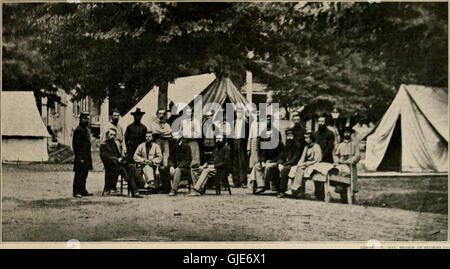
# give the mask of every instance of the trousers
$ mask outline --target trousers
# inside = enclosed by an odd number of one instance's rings
[[[77,168],[74,175],[73,188],[73,195],[80,194],[82,195],[87,193],[86,186],[86,180],[88,176],[89,170],[88,168]]]
[[[146,166],[143,166],[142,170],[147,183],[149,182],[154,181],[154,171],[153,167],[149,165],[144,165]]]
[[[243,184],[247,184],[247,176],[248,164],[245,139],[232,139],[231,148],[231,153],[234,158],[232,173],[233,181],[234,185],[237,186]]]
[[[107,188],[111,189],[111,182],[108,178],[117,178],[120,174],[128,183],[128,187],[131,193],[134,194],[138,192],[138,188],[142,188],[145,184],[145,182],[141,176],[140,176],[139,172],[134,164],[117,164],[117,165],[105,167],[105,184],[107,184]]]

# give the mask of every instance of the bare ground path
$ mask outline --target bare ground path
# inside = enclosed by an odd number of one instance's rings
[[[408,240],[424,240],[442,241],[447,240],[447,199],[448,193],[447,178],[401,179],[361,179],[360,184],[362,190],[359,194],[358,204],[351,206],[341,204],[336,200],[329,204],[312,200],[279,199],[269,193],[259,196],[251,195],[249,190],[233,189],[233,196],[223,193],[217,197],[212,189],[204,197],[187,197],[184,192],[173,198],[161,194],[148,196],[143,199],[133,199],[125,197],[100,197],[105,174],[98,172],[90,173],[87,186],[89,191],[95,193],[93,197],[77,199],[71,197],[72,171],[38,171],[10,166],[3,166],[2,175],[2,223],[3,241],[66,241],[73,238],[82,241],[268,241],[365,241],[371,239],[386,241]],[[312,183],[308,183],[308,192],[312,193]]]

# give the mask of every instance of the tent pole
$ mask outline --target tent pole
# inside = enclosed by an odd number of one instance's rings
[[[158,109],[162,109],[167,110],[168,100],[168,81],[164,80],[158,85],[159,90],[158,93]]]
[[[246,71],[246,94],[247,100],[251,105],[252,101],[252,92],[253,88],[252,77],[252,72],[248,71]]]

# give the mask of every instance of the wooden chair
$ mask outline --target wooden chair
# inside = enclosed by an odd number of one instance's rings
[[[189,179],[185,179],[181,180],[181,181],[178,187],[179,189],[182,188],[187,188],[190,193],[191,191],[191,180]],[[173,181],[173,178],[171,178],[171,181]]]
[[[127,190],[127,196],[129,196],[131,192],[129,188],[128,187],[128,183],[119,173],[117,184],[119,185],[120,191],[120,195],[123,195],[123,191],[125,187]],[[106,189],[106,184],[102,192],[102,197],[107,192]]]
[[[221,195],[221,191],[222,183],[226,184],[225,185],[225,190],[228,190],[229,195],[232,195],[231,190],[229,183],[227,173],[225,176],[220,178],[216,176],[215,181],[216,195]]]
[[[153,169],[154,179],[155,185],[158,186],[159,186],[160,181],[160,177],[159,166],[153,165],[151,165]],[[145,182],[146,180],[143,170],[143,166],[138,164],[139,163],[135,163],[136,168],[140,176]],[[138,190],[140,193],[143,192],[148,192],[148,190],[142,188]]]
[[[227,175],[225,172],[226,176],[219,176],[219,174],[217,174],[214,176],[210,176],[210,179],[213,179],[216,193],[216,195],[221,195],[222,182],[223,183],[225,184],[225,190],[228,190],[229,195],[232,195],[231,190],[231,188],[228,181]],[[204,192],[205,194],[207,187],[208,184],[205,184],[205,186],[203,190],[203,194]]]

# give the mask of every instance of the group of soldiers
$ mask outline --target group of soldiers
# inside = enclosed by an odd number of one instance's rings
[[[360,159],[359,146],[352,139],[353,128],[347,126],[340,129],[335,126],[327,126],[326,121],[326,115],[319,116],[317,131],[313,132],[304,128],[299,114],[294,114],[292,118],[294,126],[285,130],[286,138],[286,142],[284,145],[280,143],[276,149],[268,150],[260,150],[259,155],[259,160],[253,167],[249,177],[249,181],[254,183],[254,194],[261,194],[270,188],[277,193],[277,197],[282,198],[288,196],[297,198],[301,198],[305,196],[305,180],[310,178],[314,172],[325,174],[332,168],[336,168],[343,175],[349,175],[356,172],[356,164]],[[323,182],[314,181],[316,198],[320,200],[324,199]],[[344,185],[337,184],[335,190],[338,193],[342,193],[346,190]],[[354,177],[354,192],[358,192],[356,177]],[[337,132],[340,137],[335,137]]]
[[[188,117],[182,121],[178,132],[173,132],[166,118],[166,110],[159,109],[148,127],[141,122],[144,112],[138,108],[132,113],[134,120],[124,132],[118,123],[120,115],[118,111],[114,110],[111,118],[101,135],[100,156],[105,168],[105,193],[115,193],[119,174],[127,181],[132,198],[142,198],[139,189],[146,189],[175,196],[182,181],[187,179],[193,186],[193,190],[188,196],[199,196],[205,193],[209,178],[226,182],[230,173],[233,179],[233,186],[247,188],[247,183],[252,184],[253,194],[260,194],[268,189],[274,190],[280,198],[285,196],[302,197],[305,192],[305,181],[311,174],[316,164],[325,162],[332,163],[342,171],[350,173],[350,164],[356,164],[359,160],[359,147],[351,141],[352,128],[341,129],[326,125],[325,115],[319,117],[317,132],[306,131],[298,113],[292,115],[292,127],[285,129],[286,142],[282,144],[280,131],[272,126],[271,115],[267,115],[266,138],[250,136],[253,126],[249,126],[245,113],[238,110],[231,122],[224,117],[222,122],[215,121],[213,112],[208,112],[202,123],[208,120],[213,121],[212,134],[199,137],[185,134],[194,132],[192,110],[184,110]],[[74,132],[73,147],[75,153],[73,195],[79,197],[92,195],[86,191],[86,179],[92,164],[88,113],[80,113],[80,124]],[[262,142],[270,140],[277,135],[279,143],[272,150],[261,147]],[[314,188],[317,199],[323,199],[323,188],[318,183]],[[343,192],[341,186],[336,186],[336,192]],[[219,127],[224,132],[214,132],[215,127]],[[230,128],[230,122],[234,123],[234,128]],[[229,135],[234,130],[234,136]]]

